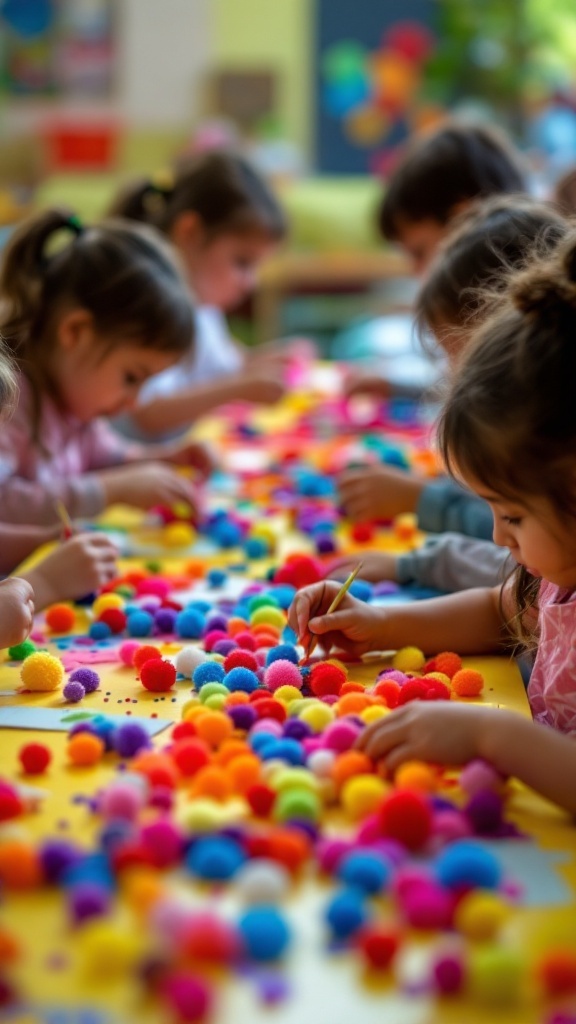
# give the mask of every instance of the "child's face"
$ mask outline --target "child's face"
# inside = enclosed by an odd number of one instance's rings
[[[404,249],[411,261],[414,274],[423,275],[435,255],[438,248],[449,230],[449,226],[433,218],[428,218],[423,220],[415,221],[400,219],[396,226],[398,244]]]
[[[239,305],[254,291],[259,264],[275,249],[275,243],[264,235],[253,232],[238,234],[222,234],[195,244],[191,242],[186,251],[182,253],[190,282],[199,304],[213,306],[223,310],[231,309]]]
[[[54,354],[51,370],[61,403],[66,412],[86,423],[99,416],[111,417],[130,410],[135,404],[140,388],[149,377],[164,370],[175,362],[175,354],[142,347],[134,341],[118,340],[118,344],[109,349],[110,339],[99,338],[94,332],[87,329],[72,347],[58,345]]]
[[[543,498],[531,498],[529,505],[488,491],[484,485],[468,478],[465,482],[490,505],[494,519],[493,539],[498,546],[508,547],[513,557],[531,573],[561,587],[576,588],[576,532],[573,526],[558,517],[549,501]]]

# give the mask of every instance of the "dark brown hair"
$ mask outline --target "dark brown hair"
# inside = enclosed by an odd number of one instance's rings
[[[568,217],[572,217],[576,216],[576,167],[572,167],[559,178],[554,187],[552,195],[552,199],[559,209],[561,213]]]
[[[448,327],[457,329],[470,328],[487,314],[492,304],[505,288],[509,275],[521,269],[533,259],[543,258],[553,251],[569,229],[568,223],[552,206],[521,196],[497,196],[474,205],[455,220],[454,228],[442,245],[419,292],[416,303],[416,314],[420,334],[423,341],[427,338],[427,330]]]
[[[529,505],[531,497],[544,497],[560,519],[576,527],[576,475],[573,471],[576,457],[576,234],[573,230],[546,262],[537,262],[511,278],[507,294],[489,320],[482,325],[473,339],[452,386],[439,423],[439,444],[448,469],[474,478],[496,494]],[[515,592],[519,617],[511,624],[517,636],[526,641],[531,636],[525,625],[525,614],[536,602],[539,582],[522,568],[516,571]]]
[[[526,185],[518,156],[505,136],[485,126],[448,123],[435,130],[432,134],[417,137],[389,181],[378,212],[378,224],[383,237],[393,242],[398,239],[402,222],[416,222],[430,219],[445,224],[449,221],[457,204],[497,194],[525,192]]]
[[[152,179],[143,180],[128,187],[117,197],[110,210],[112,214],[151,224],[168,234],[179,215],[189,211],[197,212],[209,237],[224,233],[258,232],[273,240],[281,240],[286,232],[286,222],[278,201],[262,177],[248,161],[238,154],[225,151],[214,151],[180,163],[170,183]]]
[[[39,421],[41,397],[47,383],[47,369],[55,320],[60,310],[68,306],[79,306],[92,314],[95,330],[110,339],[110,345],[123,343],[132,338],[141,346],[174,353],[175,358],[189,350],[193,337],[193,309],[189,294],[168,246],[149,229],[119,221],[85,229],[68,210],[50,209],[25,222],[13,236],[6,248],[0,274],[0,331],[17,366],[29,379],[34,392],[36,429]],[[55,252],[50,253],[50,245],[59,233],[67,233],[66,244]]]

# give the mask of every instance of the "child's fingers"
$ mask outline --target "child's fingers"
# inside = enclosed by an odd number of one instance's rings
[[[289,620],[298,637],[302,637],[306,630],[310,631],[309,627],[311,619],[327,610],[340,588],[336,581],[324,581],[306,588],[297,594],[292,606]]]
[[[406,730],[404,718],[401,712],[394,712],[368,727],[358,739],[357,746],[374,760],[387,759],[393,750],[404,745],[406,738]]]
[[[315,616],[309,620],[308,627],[311,633],[321,636],[328,633],[345,633],[358,625],[358,613],[356,609],[352,608],[345,608],[326,615],[319,616]]]
[[[415,758],[415,754],[409,743],[401,743],[390,751],[385,757],[385,764],[387,769],[392,773],[404,763]]]

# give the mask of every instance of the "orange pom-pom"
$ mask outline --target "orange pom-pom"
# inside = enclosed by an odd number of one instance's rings
[[[161,659],[162,657],[160,650],[156,646],[148,644],[139,646],[135,652],[132,659],[132,663],[134,667],[140,670],[147,661],[154,659]]]
[[[105,748],[105,743],[100,737],[88,732],[78,732],[69,739],[67,751],[69,759],[75,766],[90,766],[99,762],[104,754]]]
[[[442,673],[446,675],[451,679],[456,673],[462,669],[462,661],[459,655],[453,652],[442,652],[433,658],[434,664],[434,670]]]
[[[340,697],[337,704],[337,713],[339,717],[349,715],[357,715],[367,707],[371,705],[372,701],[371,697],[365,693],[357,693],[353,692]]]
[[[538,966],[538,973],[543,987],[547,995],[552,996],[566,995],[570,993],[576,993],[576,952],[569,949],[555,949],[546,953]]]
[[[0,881],[9,888],[20,889],[29,889],[41,885],[43,881],[43,875],[41,863],[37,852],[30,846],[21,840],[6,840],[0,844]]]
[[[233,795],[232,781],[227,770],[217,765],[209,765],[198,772],[195,776],[189,791],[190,798],[206,797],[216,801],[225,802]]]
[[[232,736],[234,729],[233,721],[224,713],[217,711],[207,711],[203,714],[198,716],[195,721],[195,725],[198,736],[212,747],[217,748],[224,741],[228,739]]]
[[[348,750],[337,756],[332,766],[331,772],[332,778],[339,790],[347,780],[360,774],[369,774],[373,772],[373,764],[369,757],[360,751],[352,750]]]
[[[71,631],[75,622],[75,613],[73,608],[66,604],[61,603],[50,606],[45,613],[45,622],[53,633],[65,633]]]
[[[480,672],[472,669],[461,669],[455,673],[451,680],[453,690],[458,696],[465,697],[473,697],[479,695],[483,689],[484,681],[483,677]]]
[[[378,682],[374,688],[374,695],[383,699],[387,707],[392,709],[397,707],[401,688],[399,683],[393,679],[388,679],[384,678]]]
[[[249,789],[259,781],[260,776],[261,764],[259,758],[253,754],[247,753],[233,759],[228,763],[227,768],[235,790],[242,794],[247,793]]]
[[[144,775],[148,780],[151,786],[160,786],[172,789],[176,787],[180,777],[179,771],[171,757],[158,751],[144,751],[131,760],[130,769]]]

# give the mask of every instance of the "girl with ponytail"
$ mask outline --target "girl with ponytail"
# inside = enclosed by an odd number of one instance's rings
[[[57,506],[61,501],[72,517],[94,517],[110,504],[122,502],[141,508],[184,501],[194,508],[197,500],[192,483],[177,473],[169,463],[191,465],[206,474],[210,464],[204,449],[196,445],[166,448],[126,444],[101,419],[132,408],[145,379],[175,363],[190,347],[193,336],[193,308],[185,284],[167,247],[149,229],[117,221],[86,229],[66,210],[47,210],[23,225],[8,244],[0,274],[0,333],[17,370],[19,397],[16,411],[0,433],[0,521],[49,525],[58,521]]]
[[[306,644],[314,634],[327,649],[338,646],[355,654],[415,644],[428,653],[448,648],[467,654],[497,653],[521,644],[535,655],[528,693],[533,719],[499,708],[447,703],[412,702],[365,729],[358,746],[392,770],[406,760],[421,759],[447,764],[461,764],[480,756],[505,775],[513,775],[571,812],[576,812],[576,484],[576,236],[572,231],[548,262],[536,264],[512,277],[506,296],[474,336],[455,377],[441,418],[439,435],[442,453],[450,472],[491,505],[494,522],[494,541],[509,550],[518,564],[513,577],[499,588],[483,588],[392,609],[370,607],[347,595],[336,612],[327,612],[339,586],[325,581],[297,594],[289,622]]]

